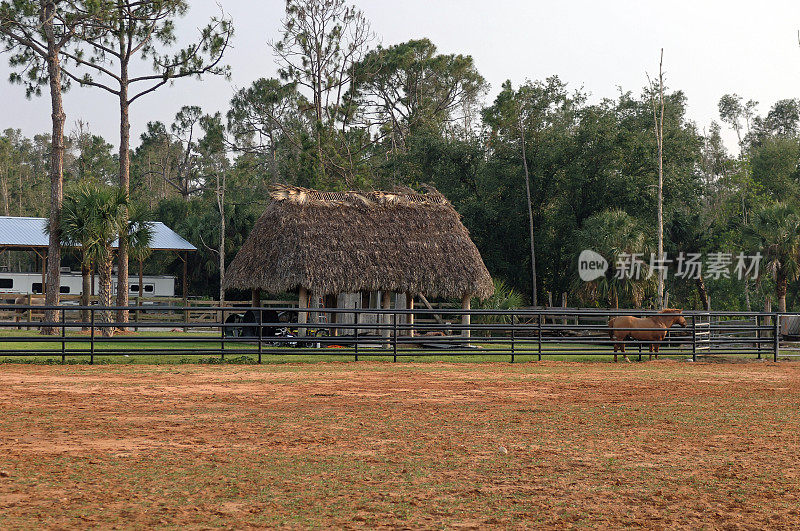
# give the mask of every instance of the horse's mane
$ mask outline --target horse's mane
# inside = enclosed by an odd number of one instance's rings
[[[682,313],[682,309],[670,308],[661,310],[658,315],[651,316],[654,321],[660,322],[668,326],[668,322],[670,321],[674,322]]]

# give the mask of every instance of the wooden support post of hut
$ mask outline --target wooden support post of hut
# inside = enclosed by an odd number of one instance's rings
[[[255,288],[251,290],[251,303],[253,308],[257,308],[261,307],[261,290],[257,288]]]
[[[338,297],[335,295],[325,295],[323,298],[323,308],[338,308]],[[330,325],[336,325],[338,322],[338,314],[335,312],[326,312],[327,322]],[[339,335],[337,326],[330,326],[328,329],[328,334],[333,337]]]
[[[309,302],[308,307],[312,310],[308,313],[308,317],[307,321],[316,329],[316,325],[320,322],[319,303],[319,294],[309,289]]]
[[[298,334],[301,338],[306,336],[306,329],[304,325],[307,323],[307,318],[308,314],[307,311],[309,304],[308,290],[302,286],[299,288],[298,309]]]
[[[390,327],[392,323],[392,316],[387,313],[381,315],[380,321],[383,326],[381,334],[385,338],[389,338],[391,332]],[[391,292],[385,290],[381,292],[381,309],[386,310],[391,310]],[[385,346],[389,346],[388,341]]]
[[[414,313],[407,314],[406,323],[408,326],[408,337],[414,337]],[[414,296],[410,292],[406,292],[406,309],[413,311],[414,309]]]

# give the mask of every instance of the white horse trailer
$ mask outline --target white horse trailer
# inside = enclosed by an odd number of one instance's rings
[[[29,294],[42,294],[42,273],[30,273],[0,272],[0,294],[24,295]],[[175,297],[175,277],[167,275],[144,275],[143,280],[143,287],[142,296],[147,298],[154,297]],[[61,272],[60,293],[65,294],[78,295],[82,294],[82,277],[80,273],[72,272]],[[139,276],[129,276],[129,297],[137,297],[140,295]],[[99,294],[99,278],[95,274],[94,285],[94,293]],[[116,294],[117,284],[117,278],[115,274],[112,278],[112,293]]]

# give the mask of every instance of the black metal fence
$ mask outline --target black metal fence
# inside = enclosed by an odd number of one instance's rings
[[[608,318],[620,315],[649,316],[658,312],[650,311],[578,309],[465,310],[447,309],[380,309],[216,308],[217,322],[176,321],[173,314],[191,311],[190,307],[162,306],[135,307],[63,306],[0,306],[0,310],[15,317],[0,322],[0,357],[46,356],[67,359],[86,359],[92,364],[98,356],[168,355],[173,356],[213,356],[223,360],[228,356],[248,356],[259,363],[271,356],[312,355],[346,355],[355,360],[376,356],[397,358],[419,356],[487,356],[491,359],[513,361],[566,356],[612,356],[615,343],[623,345],[627,355],[649,355],[652,347],[661,355],[695,360],[703,356],[731,355],[770,359],[799,355],[800,347],[792,342],[795,321],[800,332],[800,314],[749,312],[685,312],[686,327],[671,327],[663,340],[612,339],[609,334]],[[131,317],[147,313],[147,319],[140,322],[117,322],[118,310],[129,310]],[[664,328],[636,328],[640,331],[660,331]],[[49,309],[57,316],[54,320],[46,320]],[[159,320],[159,315],[169,313],[173,318]]]

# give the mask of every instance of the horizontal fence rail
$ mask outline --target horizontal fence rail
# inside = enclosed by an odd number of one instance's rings
[[[485,356],[512,361],[564,356],[663,355],[695,360],[704,356],[735,355],[771,360],[800,355],[800,313],[730,312],[683,312],[687,326],[631,328],[615,328],[615,337],[610,336],[609,318],[625,315],[644,317],[658,315],[655,311],[568,309],[471,310],[439,308],[405,309],[373,309],[270,307],[228,307],[206,308],[211,317],[198,322],[187,317],[196,308],[159,305],[120,307],[80,306],[0,305],[0,358],[42,356],[93,361],[99,356],[165,355],[169,356],[246,357],[259,362],[270,356],[313,355],[347,355],[354,359],[389,356],[393,359],[418,356]],[[130,322],[116,320],[123,309],[129,312]],[[187,318],[174,319],[183,312]]]

